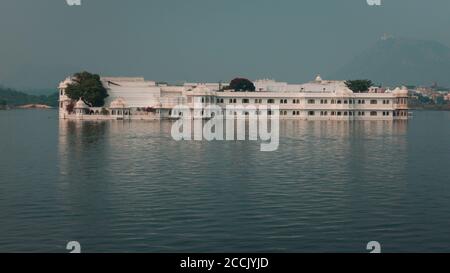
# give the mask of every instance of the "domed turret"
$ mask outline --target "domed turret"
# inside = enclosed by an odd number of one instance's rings
[[[76,103],[74,107],[74,109],[85,109],[89,108],[87,104],[86,106],[86,103],[80,98]]]
[[[80,98],[76,103],[74,107],[75,112],[77,115],[81,115],[86,114],[89,108],[89,106],[85,104],[83,100]]]
[[[118,116],[120,116],[122,119],[124,116],[128,116],[131,114],[131,110],[128,107],[125,100],[122,98],[117,98],[110,103],[111,115]]]
[[[115,99],[115,100],[111,102],[110,107],[112,109],[120,109],[127,108],[127,106],[125,100],[122,98],[119,98]]]

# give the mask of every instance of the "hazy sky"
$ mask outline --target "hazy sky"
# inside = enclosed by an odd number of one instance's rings
[[[302,82],[312,79],[316,73],[321,73],[324,78],[358,53],[370,46],[386,32],[395,36],[436,40],[450,46],[450,0],[382,0],[382,7],[369,7],[365,0],[127,0],[82,0],[82,7],[69,7],[64,0],[0,0],[0,84],[21,88],[40,88],[53,87],[66,76],[80,70],[86,70],[108,76],[142,76],[152,80],[176,82],[187,81],[225,81],[239,75],[253,79],[267,77],[292,82]]]

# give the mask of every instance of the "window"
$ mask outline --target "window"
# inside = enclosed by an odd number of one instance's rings
[[[310,116],[314,116],[315,114],[315,112],[313,111],[309,111],[308,114]]]
[[[315,104],[315,100],[313,99],[309,99],[308,102],[308,104]]]
[[[275,102],[274,99],[268,99],[267,102],[269,104],[273,104]]]
[[[375,111],[373,111],[369,113],[371,114],[369,115],[373,116],[377,116],[377,112]]]
[[[243,98],[242,103],[247,104],[249,103],[249,99],[244,99]]]
[[[379,102],[376,100],[372,100],[371,99],[370,104],[376,104]]]

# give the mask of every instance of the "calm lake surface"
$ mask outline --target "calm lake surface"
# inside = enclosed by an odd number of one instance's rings
[[[65,248],[68,241],[79,241],[84,252],[367,252],[366,244],[373,240],[381,242],[383,252],[450,252],[450,112],[416,112],[410,122],[328,122],[282,121],[279,150],[273,152],[260,152],[260,142],[246,141],[200,142],[175,142],[170,135],[171,123],[166,121],[148,122],[81,122],[59,121],[56,110],[14,110],[0,112],[0,252],[68,252]]]

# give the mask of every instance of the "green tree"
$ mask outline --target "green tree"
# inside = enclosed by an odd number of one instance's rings
[[[446,104],[446,102],[443,96],[437,96],[435,102],[436,100],[436,104],[441,105]]]
[[[373,82],[370,80],[365,79],[363,80],[349,80],[345,82],[345,83],[349,89],[350,89],[354,92],[359,93],[368,91],[371,86],[373,86]]]
[[[250,91],[252,92],[256,90],[255,86],[254,85],[250,80],[243,78],[236,78],[231,81],[229,87],[226,89],[231,89],[238,92],[246,91]]]
[[[73,83],[67,86],[66,93],[69,98],[73,100],[77,100],[81,99],[88,105],[92,107],[100,107],[104,106],[104,101],[108,96],[106,88],[102,84],[99,75],[88,73],[90,72],[82,72],[80,73],[76,73],[73,77]]]

